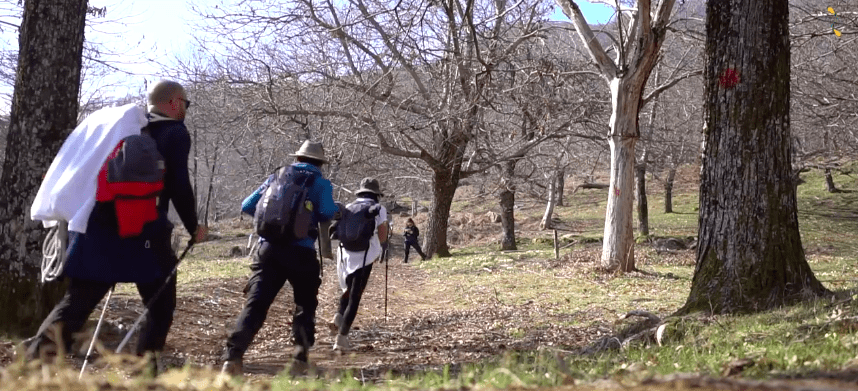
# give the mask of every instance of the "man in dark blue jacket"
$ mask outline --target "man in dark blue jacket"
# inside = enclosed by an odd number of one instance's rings
[[[292,285],[295,305],[292,332],[295,348],[292,369],[293,373],[305,371],[308,367],[308,354],[315,341],[315,315],[318,304],[317,295],[321,284],[320,265],[314,245],[319,232],[312,229],[309,238],[286,243],[277,243],[261,240],[254,255],[251,267],[252,273],[245,289],[246,302],[233,331],[227,340],[222,372],[239,377],[243,372],[242,358],[256,334],[262,326],[270,306],[280,290],[287,281]],[[319,223],[331,220],[339,209],[332,197],[332,186],[329,180],[322,177],[320,167],[326,162],[322,145],[308,140],[292,155],[297,159],[290,168],[301,175],[309,175],[313,178],[308,197],[312,204],[313,216],[310,226],[317,227]],[[242,212],[255,216],[258,201],[274,178],[274,173],[253,193],[242,202]]]
[[[145,325],[141,330],[136,349],[138,355],[160,352],[164,347],[176,304],[176,280],[171,273],[179,260],[171,248],[172,225],[167,216],[170,201],[173,205],[187,230],[198,242],[203,241],[207,233],[206,227],[198,225],[195,200],[188,174],[188,158],[191,140],[183,121],[190,102],[183,87],[178,82],[162,81],[153,86],[149,95],[149,130],[165,163],[164,187],[158,203],[158,219],[145,225],[140,236],[122,239],[118,234],[116,211],[111,202],[97,202],[89,217],[86,233],[69,232],[68,254],[63,273],[69,283],[66,294],[43,322],[36,336],[29,341],[28,358],[39,358],[43,348],[56,347],[60,341],[67,352],[72,344],[72,336],[81,329],[91,312],[113,285],[119,282],[135,282],[143,303],[149,307]],[[150,369],[157,370],[157,356],[153,354]],[[163,291],[156,297],[157,292],[163,286]]]

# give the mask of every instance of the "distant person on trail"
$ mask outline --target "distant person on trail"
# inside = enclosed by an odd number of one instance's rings
[[[295,346],[291,374],[301,374],[309,368],[308,357],[310,348],[315,344],[315,315],[318,304],[317,295],[321,284],[320,271],[320,262],[317,258],[315,243],[318,236],[317,223],[331,220],[339,209],[332,199],[332,183],[323,177],[320,168],[326,161],[322,144],[307,140],[294,155],[296,161],[292,164],[279,169],[242,203],[242,212],[256,216],[255,220],[260,221],[262,212],[271,209],[273,202],[269,195],[276,189],[305,191],[306,197],[303,205],[308,216],[305,223],[308,228],[307,236],[300,239],[293,235],[286,239],[265,239],[266,234],[260,233],[260,242],[254,254],[251,266],[252,274],[245,288],[246,301],[233,330],[227,340],[222,372],[234,376],[240,376],[243,372],[243,356],[265,320],[270,306],[280,290],[287,281],[292,285],[296,309],[293,316],[292,335]]]
[[[363,178],[356,193],[357,199],[343,209],[341,218],[331,227],[333,239],[339,240],[337,271],[342,292],[337,312],[330,326],[337,334],[333,350],[344,352],[350,349],[348,334],[355,319],[362,295],[369,279],[373,263],[378,260],[382,260],[383,251],[387,249],[389,226],[387,219],[387,211],[379,202],[382,194],[378,180],[372,178]]]
[[[173,204],[189,234],[198,242],[203,242],[207,234],[207,227],[198,224],[194,194],[189,180],[188,161],[191,139],[183,121],[190,104],[185,90],[179,83],[172,81],[160,81],[151,88],[148,97],[148,131],[164,161],[164,187],[158,198],[156,219],[145,224],[141,234],[131,237],[120,237],[115,202],[97,202],[89,216],[85,233],[69,231],[67,257],[63,274],[69,281],[65,295],[43,322],[36,335],[28,343],[27,357],[31,359],[42,357],[47,348],[57,348],[61,340],[67,352],[72,344],[72,336],[80,330],[95,307],[115,284],[121,282],[135,282],[143,302],[149,309],[135,350],[138,355],[151,352],[148,369],[153,376],[157,374],[157,353],[163,350],[172,321],[176,303],[176,280],[171,273],[178,261],[171,245],[173,225],[168,219],[169,201]]]
[[[406,223],[406,227],[404,232],[405,242],[405,253],[403,263],[408,263],[409,253],[410,248],[414,248],[424,261],[425,261],[427,257],[423,252],[420,245],[418,240],[419,234],[419,230],[415,224],[412,218],[408,218]]]

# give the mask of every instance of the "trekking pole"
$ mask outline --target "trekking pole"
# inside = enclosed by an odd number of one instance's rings
[[[388,229],[387,248],[385,249],[385,253],[383,254],[384,258],[385,268],[385,284],[384,299],[384,303],[385,323],[387,320],[387,315],[388,293],[388,269],[389,261],[390,245],[391,231],[389,227]]]
[[[324,265],[321,247],[321,227],[320,225],[319,234],[317,238],[318,251],[320,270],[320,279],[322,279],[324,274]]]
[[[79,380],[81,379],[90,358],[102,324],[108,304],[114,291],[115,285],[110,289],[106,298],[98,321],[90,344],[88,349],[81,369],[79,375]]]
[[[132,327],[128,332],[117,348],[116,353],[119,354],[130,339],[130,338],[139,326],[141,322],[149,312],[151,305],[155,303],[155,302],[170,282],[171,279],[175,277],[179,265],[183,259],[195,242],[195,238],[193,235],[189,240],[187,246],[178,258],[177,262],[171,273],[168,276],[164,283],[146,305],[143,312],[136,320]]]

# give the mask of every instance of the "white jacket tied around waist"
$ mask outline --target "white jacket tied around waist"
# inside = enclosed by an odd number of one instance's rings
[[[370,245],[368,251],[349,251],[341,246],[338,248],[337,261],[337,266],[338,278],[340,286],[343,291],[347,290],[346,279],[347,276],[362,268],[364,264],[364,258],[366,255],[366,265],[369,265],[376,261],[382,254],[382,249],[378,235],[377,227],[387,221],[387,211],[382,205],[379,212],[375,219],[376,231],[370,240]],[[365,198],[358,198],[356,202],[364,200],[373,201]]]
[[[140,129],[148,123],[145,111],[133,103],[123,106],[101,109],[88,116],[66,139],[47,172],[31,207],[30,216],[33,221],[42,221],[45,227],[51,227],[58,221],[69,221],[69,231],[85,233],[89,216],[95,204],[98,173],[107,157],[118,143],[125,137],[140,133]]]

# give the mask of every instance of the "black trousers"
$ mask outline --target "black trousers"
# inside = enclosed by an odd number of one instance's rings
[[[40,349],[48,343],[63,347],[67,353],[71,350],[74,334],[80,331],[94,309],[114,284],[105,282],[93,281],[71,278],[65,295],[43,322],[28,348],[28,358],[39,358]],[[140,332],[136,350],[137,355],[142,355],[146,352],[163,350],[169,330],[171,326],[176,305],[176,279],[171,275],[165,287],[166,277],[147,283],[137,283],[137,289],[145,305],[149,305],[149,311],[146,317],[146,321]],[[158,297],[154,297],[163,285],[163,290]]]
[[[281,289],[287,281],[292,285],[296,308],[293,317],[292,335],[294,344],[304,348],[296,353],[296,358],[306,362],[309,349],[315,342],[315,315],[318,304],[317,295],[321,284],[319,263],[315,250],[306,247],[287,245],[276,245],[263,241],[256,252],[251,266],[252,274],[245,289],[246,302],[239,316],[234,330],[228,338],[224,359],[229,360],[241,359],[266,319],[269,308]]]
[[[342,317],[342,323],[339,329],[339,335],[348,335],[352,325],[356,317],[360,302],[371,272],[373,264],[369,264],[348,275],[346,279],[347,290],[341,295],[338,312]]]
[[[421,248],[421,247],[417,241],[405,241],[405,251],[404,262],[408,262],[410,248],[413,247],[417,253],[421,256],[421,258],[425,259],[426,257]]]

